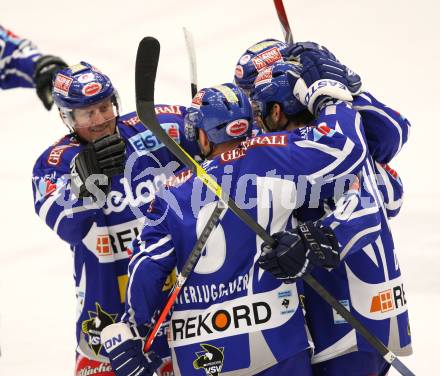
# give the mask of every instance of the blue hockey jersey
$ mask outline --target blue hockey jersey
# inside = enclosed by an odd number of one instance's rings
[[[30,88],[34,87],[33,76],[34,73],[36,60],[41,56],[41,54],[35,45],[30,41],[19,37],[12,32],[0,26],[0,88],[5,89],[20,87],[25,87]]]
[[[103,361],[108,361],[100,342],[100,332],[106,326],[120,319],[124,309],[128,264],[132,251],[131,243],[140,232],[148,206],[159,186],[181,166],[159,140],[141,124],[134,112],[118,118],[116,130],[125,141],[127,162],[124,174],[111,179],[111,191],[96,202],[78,199],[70,190],[70,163],[83,147],[73,135],[67,135],[48,148],[38,159],[33,170],[33,186],[35,209],[40,218],[65,241],[70,245],[74,260],[74,275],[77,295],[76,332],[78,344],[77,351],[88,358]],[[156,105],[155,110],[161,125],[173,139],[194,155],[199,152],[196,144],[185,139],[183,128],[183,121],[186,110],[182,106]],[[162,328],[162,346],[158,351],[163,357],[168,351],[165,340],[165,330]],[[172,286],[174,281],[170,280],[164,286],[165,291]]]
[[[208,347],[218,369],[232,375],[254,374],[311,347],[304,326],[304,319],[298,296],[302,291],[302,283],[284,285],[254,265],[260,254],[261,240],[229,210],[208,242],[205,251],[183,289],[174,307],[169,330],[169,343],[173,353],[174,370],[177,374],[194,375],[209,362],[203,363]],[[241,143],[240,146],[204,163],[204,167],[233,199],[242,208],[270,233],[297,225],[292,211],[307,202],[320,204],[321,200],[343,195],[350,181],[351,186],[367,172],[368,149],[362,127],[361,116],[348,105],[340,102],[321,111],[316,127],[288,133],[282,132],[258,136]],[[168,182],[169,188],[159,192],[151,205],[141,237],[134,242],[134,254],[129,266],[125,320],[137,325],[151,321],[154,311],[161,306],[160,288],[170,271],[175,267],[181,269],[215,204],[215,198],[189,170],[185,170]],[[379,233],[379,206],[369,185],[358,184],[365,201],[358,200],[352,214],[364,210],[364,227],[373,229],[366,233],[362,244],[372,242]],[[351,224],[349,215],[336,217],[342,228]],[[348,246],[342,238],[341,248]]]
[[[365,93],[355,99],[353,107],[361,113],[370,153],[373,158],[367,158],[359,186],[347,192],[336,204],[331,200],[325,200],[315,209],[305,206],[296,212],[296,218],[300,221],[321,219],[323,223],[333,229],[341,245],[341,255],[345,260],[339,268],[331,272],[316,268],[313,274],[334,296],[360,320],[397,355],[409,355],[412,351],[406,300],[399,266],[389,225],[387,220],[397,215],[402,204],[403,186],[396,172],[385,163],[376,162],[389,162],[401,149],[409,136],[410,123],[398,113],[379,102],[370,94]],[[309,287],[305,286],[307,321],[315,347],[315,353],[312,361],[316,363],[330,359],[351,351],[373,351],[363,338],[356,333],[350,326]],[[359,202],[366,199],[361,186],[368,186],[374,197],[374,205],[367,209]],[[375,206],[377,210],[376,218],[370,214]]]
[[[374,161],[381,163],[389,163],[407,141],[410,133],[411,125],[407,119],[403,117],[400,113],[377,100],[371,93],[364,92],[353,98],[353,108],[358,111],[361,115],[368,146],[370,154]]]

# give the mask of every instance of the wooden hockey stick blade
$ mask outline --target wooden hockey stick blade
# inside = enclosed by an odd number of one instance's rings
[[[289,44],[293,44],[293,36],[287,16],[286,12],[284,7],[283,0],[274,0],[274,3],[276,10],[282,29],[284,36],[285,42]]]
[[[197,64],[196,59],[194,39],[192,34],[187,28],[183,27],[184,36],[190,67],[191,90],[191,94],[192,98],[196,95],[198,91],[197,74]]]
[[[165,320],[179,294],[181,289],[194,268],[213,231],[217,226],[226,207],[223,201],[218,201],[217,204],[195,244],[182,269],[178,276],[165,305],[160,314],[160,315],[155,324],[149,332],[144,347],[144,352],[148,352],[150,349],[160,327]],[[159,312],[158,309],[153,315],[154,318]]]
[[[276,243],[265,230],[227,195],[223,192],[221,188],[193,158],[162,129],[156,118],[154,107],[154,86],[160,51],[160,44],[154,37],[146,37],[139,43],[136,62],[136,106],[138,115],[142,123],[156,135],[179,160],[188,166],[197,176],[210,189],[250,228],[266,242],[272,245]],[[359,333],[364,336],[368,343],[380,353],[388,363],[392,365],[404,376],[415,376],[412,372],[376,337],[326,290],[313,276],[307,275],[302,278]]]

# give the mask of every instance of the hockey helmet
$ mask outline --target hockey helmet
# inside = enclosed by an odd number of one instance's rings
[[[264,69],[260,72],[255,80],[254,87],[251,93],[252,107],[254,112],[254,116],[263,119],[268,115],[270,103],[276,103],[280,104],[282,110],[286,115],[291,116],[295,115],[307,109],[307,108],[296,99],[293,93],[294,86],[300,74],[301,65],[293,61],[276,63]]]
[[[270,66],[276,62],[283,61],[287,56],[289,49],[287,44],[281,41],[274,39],[266,39],[259,42],[250,47],[242,54],[237,63],[235,70],[234,80],[235,84],[246,91],[249,91],[252,87],[257,74],[266,67]]]
[[[70,130],[74,130],[78,125],[75,121],[74,110],[94,105],[107,99],[111,99],[112,107],[112,112],[110,116],[118,117],[120,109],[120,103],[118,94],[111,82],[108,76],[105,75],[96,68],[90,64],[82,61],[78,64],[68,67],[57,72],[53,80],[53,88],[52,92],[55,104],[58,106],[63,120]]]
[[[197,135],[197,128],[203,129],[207,134],[209,141],[215,144],[220,144],[235,139],[244,138],[250,136],[252,129],[252,110],[249,100],[246,95],[241,89],[230,83],[226,83],[221,85],[202,89],[195,95],[185,117],[185,131],[186,137],[190,140],[196,139]]]

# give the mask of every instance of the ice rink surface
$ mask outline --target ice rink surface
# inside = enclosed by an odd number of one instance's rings
[[[439,375],[437,341],[439,337],[440,259],[440,194],[438,131],[440,50],[439,5],[435,0],[402,1],[284,0],[296,41],[312,40],[327,46],[341,60],[362,76],[364,86],[379,99],[397,109],[412,121],[413,130],[409,141],[392,165],[402,177],[406,192],[404,207],[392,224],[397,252],[404,278],[413,338],[414,356],[401,359],[418,375]],[[142,37],[150,35],[160,39],[162,50],[156,87],[156,102],[187,105],[190,101],[189,70],[182,30],[183,25],[193,32],[197,51],[199,87],[214,85],[232,80],[236,61],[247,46],[268,37],[283,38],[271,0],[173,1],[149,1],[77,0],[72,2],[17,0],[0,4],[0,24],[34,41],[43,52],[61,56],[70,64],[86,59],[108,74],[119,91],[125,113],[134,110],[134,65],[137,46]],[[74,327],[75,305],[72,258],[68,247],[34,214],[31,181],[32,167],[39,153],[67,132],[56,111],[46,112],[33,90],[19,89],[0,92],[1,110],[0,173],[1,179],[0,240],[0,376],[55,376],[72,374],[74,362]]]

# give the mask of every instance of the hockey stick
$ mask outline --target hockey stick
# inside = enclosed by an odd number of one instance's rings
[[[277,15],[281,24],[282,29],[284,36],[285,42],[289,44],[293,44],[293,36],[287,16],[286,12],[284,7],[283,0],[274,0],[274,4],[276,9]]]
[[[159,317],[154,325],[147,335],[147,339],[144,348],[144,352],[148,352],[157,334],[158,330],[161,326],[178,296],[181,289],[194,268],[212,232],[217,226],[226,207],[223,201],[218,201],[217,205],[208,220],[202,232],[197,240],[180,273],[178,274],[177,279],[168,297],[165,305],[161,312]],[[158,309],[153,315],[154,318],[158,313]]]
[[[160,52],[160,44],[154,37],[146,37],[140,42],[137,53],[135,78],[136,94],[136,105],[138,116],[146,128],[150,129],[161,142],[180,160],[191,169],[202,182],[214,193],[249,227],[266,242],[273,245],[274,241],[258,223],[243,210],[239,208],[236,204],[193,158],[163,130],[156,118],[154,107],[154,87]],[[314,278],[310,274],[302,277],[304,281],[308,284],[350,324],[360,334],[383,356],[386,361],[392,365],[404,376],[415,376],[412,372],[375,336],[338,301]]]
[[[183,27],[184,36],[189,59],[190,67],[191,89],[191,95],[192,99],[198,92],[197,81],[197,68],[196,57],[195,53],[194,40],[191,32],[187,28]]]

